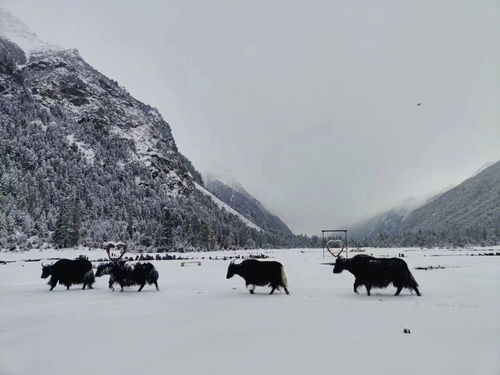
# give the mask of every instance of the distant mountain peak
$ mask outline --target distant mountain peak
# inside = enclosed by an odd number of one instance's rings
[[[212,182],[217,181],[221,183],[235,191],[254,199],[251,194],[249,194],[240,182],[234,175],[231,170],[220,162],[212,159],[205,162],[209,165],[205,169],[205,173],[203,174],[203,178],[205,185],[210,185]]]
[[[64,49],[62,47],[41,41],[35,33],[31,32],[27,25],[10,13],[1,8],[0,9],[0,36],[18,45],[28,56],[33,52],[60,51]]]
[[[248,194],[241,184],[233,175],[229,173],[212,172],[208,172],[203,175],[203,177],[205,184],[209,184],[214,181],[218,181],[238,192],[244,193]]]
[[[500,192],[500,161],[489,163],[472,176],[458,185],[434,195],[424,201],[414,201],[415,205],[411,206],[412,200],[355,225],[351,227],[353,238],[375,240],[381,236],[387,239],[389,235],[392,241],[404,241],[397,243],[386,242],[382,245],[406,244],[411,245],[427,244],[434,245],[469,243],[474,244],[480,243],[491,244],[498,242],[498,233],[500,233],[500,209],[498,203]],[[413,236],[414,233],[426,233],[420,236]]]
[[[213,175],[205,175],[205,183],[208,191],[256,225],[265,230],[273,232],[277,232],[288,235],[293,233],[280,218],[273,214],[256,199],[244,189],[238,181],[233,178],[228,179],[228,175],[224,176],[226,179],[223,181]]]

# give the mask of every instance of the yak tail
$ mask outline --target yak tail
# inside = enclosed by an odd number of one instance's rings
[[[284,270],[284,268],[281,264],[281,278],[282,286],[285,288],[289,287],[288,286],[287,278]]]
[[[152,269],[148,275],[147,280],[148,284],[151,284],[157,281],[159,277],[159,274],[157,270],[155,269]]]
[[[406,266],[407,276],[407,280],[406,281],[408,285],[405,287],[414,288],[418,288],[419,286],[412,274],[407,265]]]

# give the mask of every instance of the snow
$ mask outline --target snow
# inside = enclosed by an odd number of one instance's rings
[[[0,8],[0,36],[5,38],[15,43],[28,55],[34,52],[62,51],[61,47],[41,41],[35,33],[32,33],[26,25],[16,17]]]
[[[66,136],[66,138],[70,145],[75,144],[79,150],[88,162],[88,163],[93,165],[95,162],[95,155],[94,151],[90,148],[91,147],[83,142],[77,141],[76,142],[74,134],[70,134]]]
[[[237,211],[224,202],[218,198],[213,194],[197,183],[195,183],[195,188],[205,195],[209,196],[216,205],[220,208],[225,210],[241,219],[241,221],[249,227],[257,230],[261,231],[262,229]]]
[[[40,262],[18,262],[0,265],[0,373],[10,375],[35,374],[123,374],[150,373],[239,375],[256,374],[465,374],[493,375],[500,373],[500,257],[464,255],[484,253],[485,249],[469,250],[368,249],[369,253],[384,256],[402,252],[423,292],[422,298],[403,291],[401,296],[393,297],[393,288],[372,291],[371,298],[363,292],[357,295],[352,292],[353,277],[348,272],[333,276],[332,266],[320,264],[333,258],[322,259],[322,250],[295,250],[262,251],[284,264],[291,294],[266,295],[269,289],[258,287],[255,295],[250,295],[241,278],[225,279],[228,261],[202,259],[202,266],[181,267],[179,261],[154,262],[160,274],[160,292],[147,285],[140,294],[132,287],[123,293],[108,291],[106,278],[98,278],[93,290],[65,289],[59,286],[52,292],[40,277]],[[74,257],[84,251],[91,259],[105,256],[103,250],[83,251],[34,250],[24,253],[0,253],[0,261],[52,257]],[[193,257],[221,256],[247,252],[183,254]],[[421,272],[413,267],[430,265],[448,268]]]
[[[117,126],[113,126],[111,129],[111,133],[121,138],[127,139],[133,141],[138,155],[137,160],[149,161],[150,154],[155,148],[153,144],[154,137],[152,137],[150,125],[149,124],[145,124],[133,128],[127,129],[123,129]]]

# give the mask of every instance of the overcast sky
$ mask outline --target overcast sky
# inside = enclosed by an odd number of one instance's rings
[[[410,197],[424,197],[461,182],[485,164],[500,159],[500,47],[500,4],[497,0],[341,1],[231,1],[25,0],[0,0],[0,4],[25,22],[42,40],[78,50],[90,64],[125,87],[137,98],[156,107],[170,124],[180,151],[190,158],[198,169],[205,172],[213,164],[221,164],[231,171],[247,190],[281,218],[297,233],[317,234],[321,229],[340,227],[390,207]]]

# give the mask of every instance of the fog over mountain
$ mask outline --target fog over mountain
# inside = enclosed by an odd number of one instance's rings
[[[432,197],[423,203],[396,207],[386,212],[382,213],[351,227],[351,237],[370,241],[370,243],[380,245],[407,245],[433,246],[446,244],[451,245],[464,245],[473,243],[487,245],[496,245],[500,240],[500,161],[482,168],[475,174],[457,186]]]
[[[122,0],[69,2],[65,0],[1,0],[0,5],[22,19],[43,40],[68,48],[78,47],[81,56],[93,67],[129,90],[133,97],[156,108],[169,124],[179,150],[202,172],[210,172],[206,160],[215,159],[224,164],[251,195],[277,215],[296,233],[318,234],[322,228],[343,227],[381,212],[410,197],[424,199],[471,176],[480,165],[500,159],[499,71],[500,51],[496,46],[500,29],[498,1],[493,0],[471,1],[451,0],[408,2],[381,1],[247,2],[132,1]]]

